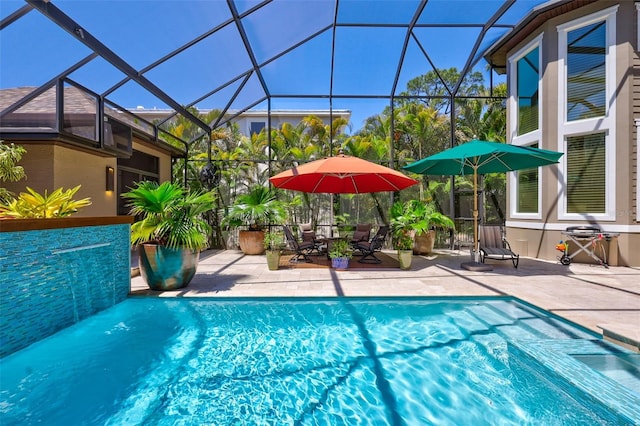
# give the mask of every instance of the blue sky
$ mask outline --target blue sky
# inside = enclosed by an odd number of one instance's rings
[[[308,108],[328,109],[330,105],[327,96],[333,84],[333,109],[352,109],[354,130],[358,129],[366,117],[381,111],[390,101],[374,97],[390,96],[406,34],[406,24],[413,15],[419,2],[415,0],[341,0],[338,15],[338,24],[352,24],[336,28],[334,45],[332,28],[335,4],[333,0],[276,0],[244,17],[243,25],[267,89],[273,96],[272,109]],[[236,94],[231,109],[244,109],[266,95],[261,80],[255,74],[246,81],[233,79],[252,69],[252,63],[234,23],[224,25],[232,17],[225,0],[178,1],[146,0],[51,0],[53,4],[78,23],[81,28],[104,43],[107,47],[182,105],[190,104],[205,94],[218,89],[216,93],[196,103],[199,108],[221,108]],[[90,49],[35,10],[0,31],[0,87],[39,86],[91,53]],[[426,51],[436,67],[461,69],[480,32],[480,27],[459,26],[454,28],[430,27],[415,28],[400,70],[396,93],[403,91],[408,80],[433,69],[421,50]],[[466,25],[485,22],[502,4],[502,0],[430,0],[418,21],[425,25],[455,23]],[[100,57],[68,77],[101,95],[126,76]],[[128,82],[106,97],[124,107],[167,108],[166,104],[134,82]],[[514,24],[521,18],[523,12],[542,2],[538,0],[519,0],[516,8],[508,12],[499,23]],[[168,60],[148,70],[156,61],[217,26],[218,31]],[[26,3],[14,0],[1,0],[0,14],[3,19]],[[505,32],[505,28],[490,29],[480,46],[487,47]],[[255,1],[235,1],[240,14],[259,4]],[[280,57],[282,52],[309,38],[307,42]],[[481,71],[486,74],[484,60],[480,60],[474,69]],[[334,72],[331,80],[331,52],[335,47]],[[364,96],[369,99],[341,99],[351,95]],[[370,23],[386,25],[373,28],[361,25]],[[266,109],[266,102],[256,107]]]

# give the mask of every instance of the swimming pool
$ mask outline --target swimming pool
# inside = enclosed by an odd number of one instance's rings
[[[625,424],[630,420],[592,400],[567,390],[508,348],[509,342],[583,341],[595,339],[593,334],[510,298],[376,299],[266,299],[250,300],[130,298],[124,302],[2,359],[0,411],[2,424],[103,424],[326,425],[351,424],[378,425],[543,424],[548,425]]]

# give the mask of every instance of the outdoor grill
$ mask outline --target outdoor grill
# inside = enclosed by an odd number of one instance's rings
[[[578,250],[569,255],[568,250],[568,241],[565,241],[563,248],[564,252],[559,261],[564,265],[569,265],[574,257],[580,252],[584,252],[607,269],[608,267],[606,251],[602,243],[603,240],[610,241],[613,237],[617,237],[619,233],[604,232],[599,227],[593,226],[571,226],[561,233],[567,236],[569,240],[574,242],[577,246]],[[598,250],[600,255],[596,254]]]

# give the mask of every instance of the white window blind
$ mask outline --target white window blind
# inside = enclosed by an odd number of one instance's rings
[[[567,213],[606,213],[606,179],[605,132],[593,134],[567,137]]]
[[[606,110],[606,21],[600,21],[568,32],[567,37],[567,120],[572,121],[605,116]]]
[[[538,168],[533,168],[521,170],[516,172],[517,182],[517,213],[535,213],[539,212],[538,199],[539,181]],[[538,149],[538,144],[532,144],[531,146]]]

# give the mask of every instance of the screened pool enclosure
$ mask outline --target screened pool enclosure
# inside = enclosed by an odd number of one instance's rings
[[[0,6],[0,136],[9,141],[58,138],[80,148],[90,148],[118,158],[118,167],[127,168],[132,159],[145,156],[132,150],[132,138],[142,137],[171,151],[173,178],[191,187],[217,189],[221,212],[253,184],[268,184],[268,177],[307,161],[337,154],[339,150],[399,170],[406,164],[473,138],[505,141],[505,98],[507,93],[504,64],[489,64],[482,55],[505,35],[529,24],[525,18],[534,9],[550,8],[572,1],[514,0],[350,0],[72,1],[3,0]],[[338,221],[383,223],[393,199],[417,198],[434,201],[438,209],[454,218],[463,226],[471,211],[471,184],[465,179],[416,176],[422,183],[396,194],[366,194],[335,197],[333,207],[327,194],[302,194],[283,191],[278,195],[293,202],[291,222],[327,223],[331,207]],[[488,222],[504,222],[505,176],[488,177],[484,183],[484,213]],[[52,105],[44,114],[43,104]]]

